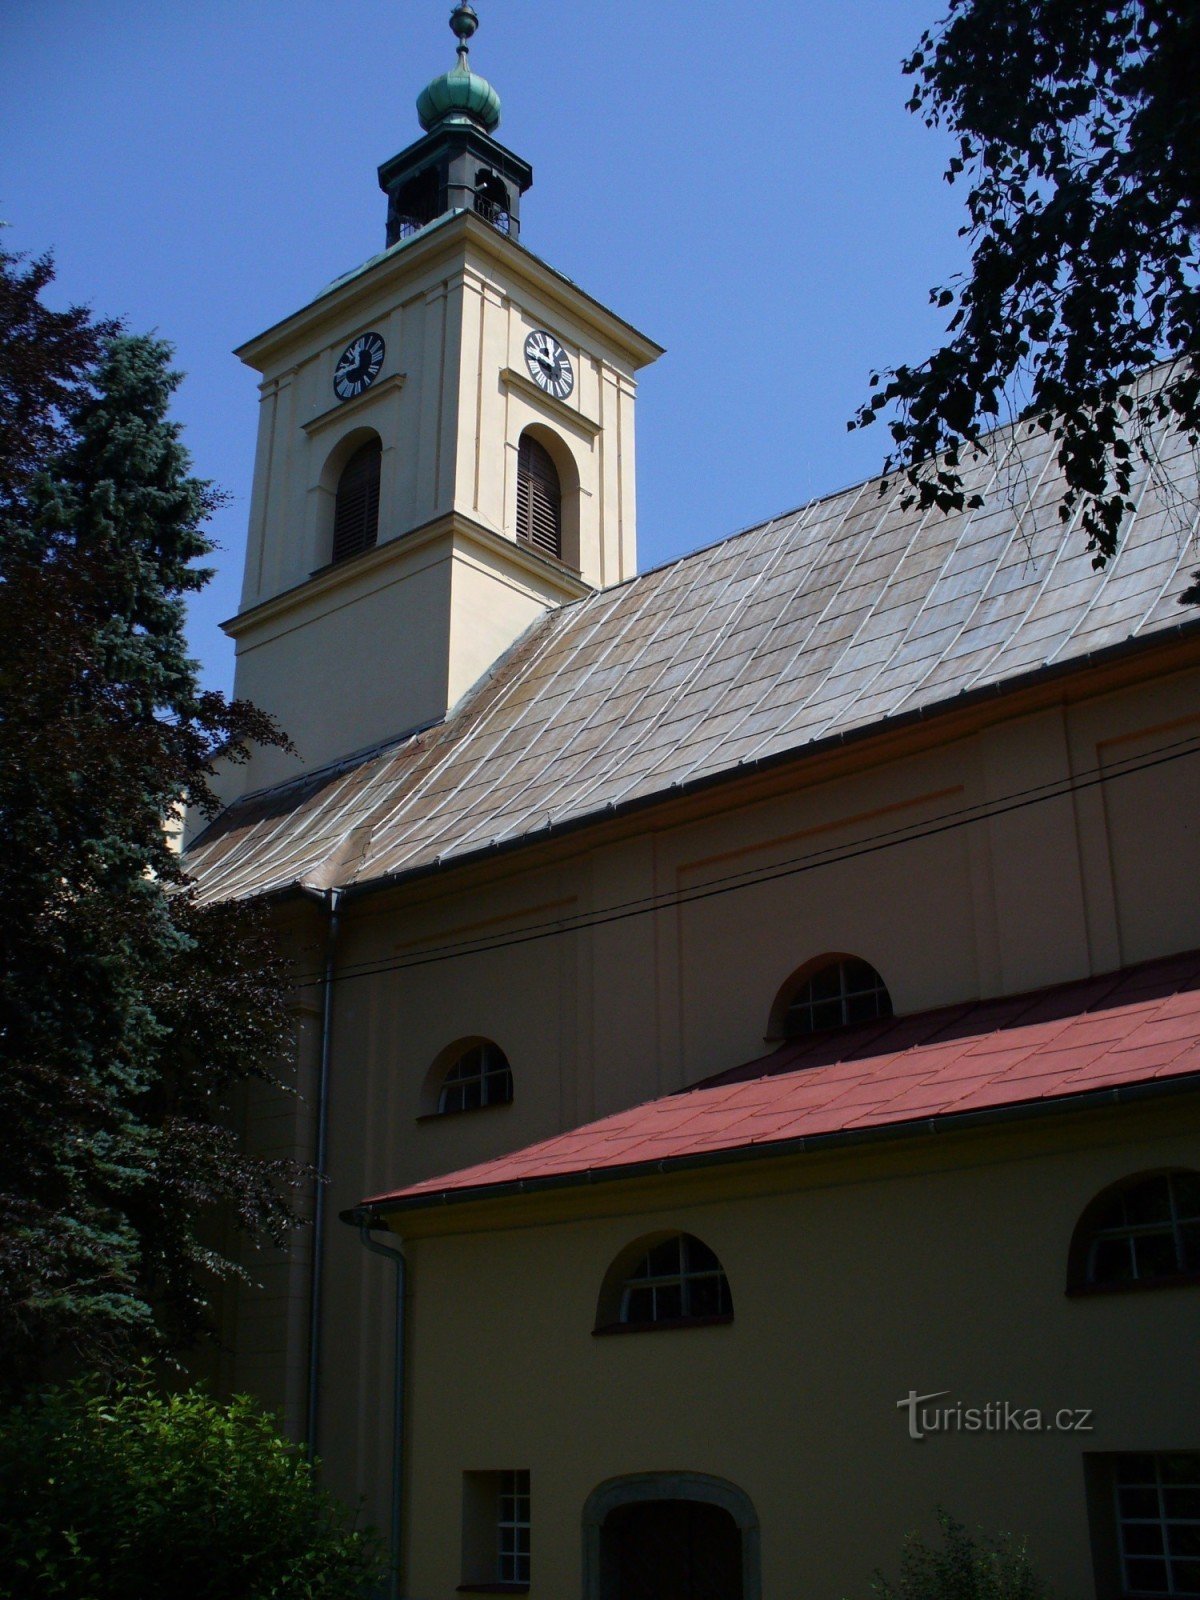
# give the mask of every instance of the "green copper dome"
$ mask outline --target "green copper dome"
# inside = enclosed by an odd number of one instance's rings
[[[500,97],[487,80],[473,73],[468,64],[468,42],[478,27],[478,18],[466,0],[462,0],[451,16],[450,25],[459,40],[457,64],[453,69],[432,81],[420,94],[417,101],[418,118],[426,132],[446,121],[475,123],[490,133],[499,125],[501,114]]]
[[[499,125],[501,114],[500,97],[487,80],[475,75],[463,61],[453,69],[432,81],[421,93],[417,101],[417,111],[422,127],[427,131],[446,119],[457,120],[461,118],[480,123],[489,134]]]

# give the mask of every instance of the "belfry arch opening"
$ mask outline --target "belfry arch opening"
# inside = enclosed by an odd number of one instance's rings
[[[516,534],[518,542],[575,570],[580,570],[579,496],[579,473],[571,450],[553,430],[535,424],[522,432],[517,449]]]

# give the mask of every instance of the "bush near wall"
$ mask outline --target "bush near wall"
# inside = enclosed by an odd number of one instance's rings
[[[381,1547],[373,1533],[356,1528],[352,1514],[315,1486],[309,1465],[293,1446],[279,1438],[274,1419],[245,1396],[221,1406],[199,1390],[161,1396],[144,1379],[103,1393],[84,1385],[48,1390],[0,1416],[0,1595],[7,1599],[117,1600],[353,1600],[380,1579],[383,1566]]]
[[[970,1533],[965,1526],[940,1508],[936,1514],[942,1541],[940,1549],[931,1547],[915,1533],[907,1537],[897,1580],[893,1583],[879,1573],[873,1586],[877,1600],[1048,1600],[1049,1589],[1032,1567],[1024,1542],[1006,1534],[996,1538]]]

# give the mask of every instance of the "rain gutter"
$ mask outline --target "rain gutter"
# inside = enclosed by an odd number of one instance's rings
[[[305,891],[326,908],[327,921],[326,944],[321,1005],[321,1038],[318,1080],[314,1163],[316,1174],[314,1187],[312,1256],[310,1277],[306,1449],[310,1464],[316,1459],[318,1434],[325,1235],[330,1073],[335,985],[336,948],[340,927],[341,889],[331,888],[325,891]]]
[[[361,1242],[367,1250],[392,1262],[395,1269],[391,1491],[390,1496],[389,1567],[388,1600],[399,1600],[402,1580],[402,1554],[404,1443],[407,1344],[406,1333],[407,1263],[401,1248],[388,1248],[371,1237],[372,1222],[361,1219],[358,1223]]]

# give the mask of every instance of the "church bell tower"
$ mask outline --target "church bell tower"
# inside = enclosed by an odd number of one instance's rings
[[[468,63],[478,17],[462,2],[452,13],[458,63],[423,89],[416,106],[424,135],[378,171],[387,202],[386,248],[236,352],[262,375],[258,443],[241,608],[225,627],[237,646],[236,692],[273,714],[291,737],[297,754],[262,749],[228,776],[225,797],[279,783],[440,721],[541,613],[631,576],[636,569],[634,410],[637,372],[662,353],[659,347],[528,250],[521,239],[521,201],[533,180],[530,166],[496,140],[500,96]]]

